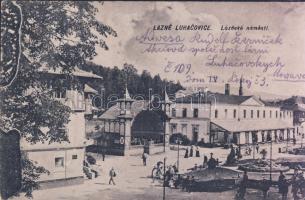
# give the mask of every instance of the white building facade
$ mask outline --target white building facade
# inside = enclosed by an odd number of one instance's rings
[[[77,69],[73,75],[77,76],[80,80],[82,85],[80,90],[72,89],[66,89],[59,92],[55,92],[53,97],[65,105],[69,106],[72,111],[70,114],[70,120],[64,129],[57,131],[63,131],[67,133],[69,142],[64,142],[58,143],[56,142],[49,144],[48,140],[43,143],[39,142],[34,144],[29,143],[23,139],[21,139],[21,149],[27,156],[31,160],[35,162],[37,166],[41,166],[48,170],[51,174],[42,174],[38,180],[42,188],[49,187],[71,184],[75,184],[82,183],[84,179],[83,167],[83,163],[85,155],[86,140],[85,135],[85,114],[89,113],[88,107],[89,109],[93,105],[85,105],[92,103],[87,97],[85,89],[85,82],[91,79],[102,79],[99,76]],[[52,72],[47,75],[57,78],[61,78],[60,74]]]
[[[179,133],[186,136],[190,140],[193,145],[200,141],[204,142],[208,142],[209,140],[210,121],[211,107],[210,103],[207,103],[205,98],[203,94],[199,93],[181,97],[180,97],[175,100],[171,106],[169,115],[171,119],[170,122],[170,135]]]

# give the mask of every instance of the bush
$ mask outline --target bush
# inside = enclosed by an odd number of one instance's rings
[[[178,144],[176,143],[177,139],[180,140],[182,145],[188,145],[192,142],[186,137],[188,136],[181,134],[183,133],[176,133],[171,135],[169,140],[171,144]]]

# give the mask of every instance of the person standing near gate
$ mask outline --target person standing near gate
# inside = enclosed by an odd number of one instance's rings
[[[112,182],[113,186],[114,184],[115,186],[114,177],[116,177],[116,173],[113,167],[112,167],[109,173],[110,178],[109,181],[109,186]]]

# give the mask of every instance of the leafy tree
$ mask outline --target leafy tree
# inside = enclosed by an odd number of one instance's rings
[[[0,91],[1,108],[0,126],[1,130],[7,131],[13,129],[18,130],[22,136],[29,142],[33,143],[46,141],[50,143],[55,142],[67,141],[68,138],[65,132],[57,131],[69,122],[70,108],[53,99],[51,95],[54,91],[63,87],[71,87],[78,82],[77,78],[70,75],[76,67],[80,67],[96,55],[96,46],[98,45],[108,51],[108,47],[103,38],[110,36],[117,36],[116,32],[110,27],[98,21],[95,16],[98,11],[96,7],[90,2],[82,1],[17,1],[16,3],[21,7],[23,15],[23,19],[21,39],[21,49],[22,55],[20,59],[20,70],[14,82],[8,87]],[[24,173],[32,173],[32,175],[26,174],[23,185],[27,186],[26,195],[31,196],[32,189],[36,187],[35,184],[29,184],[28,180],[35,181],[40,174],[46,171],[32,164],[24,159],[23,164]],[[52,84],[56,85],[52,89],[48,88],[44,78],[45,74],[38,71],[42,67],[58,69],[65,73],[65,79],[64,83],[59,79],[54,79]],[[1,4],[1,14],[5,6],[10,1],[3,1]],[[42,127],[48,128],[46,132],[42,132]]]
[[[177,84],[172,81],[162,80],[159,74],[152,77],[150,73],[146,69],[139,75],[137,68],[130,64],[125,63],[121,70],[117,67],[110,68],[101,66],[93,63],[89,62],[82,67],[82,69],[94,72],[94,73],[103,77],[103,83],[105,91],[105,96],[108,97],[114,94],[118,96],[118,97],[122,97],[125,90],[126,84],[131,95],[140,95],[147,99],[148,99],[149,89],[151,88],[153,93],[159,95],[163,98],[165,86],[166,87],[167,93],[172,95],[179,90],[184,89],[178,80]],[[91,85],[95,88],[100,88],[100,83],[95,83]],[[105,99],[104,105],[108,104],[107,103],[107,99]],[[100,89],[97,90],[100,91]]]

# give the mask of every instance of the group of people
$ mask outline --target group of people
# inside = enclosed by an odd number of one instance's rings
[[[294,171],[294,173],[291,179],[287,179],[285,175],[281,172],[278,181],[278,185],[279,193],[283,194],[282,195],[282,200],[287,200],[288,193],[289,189],[289,185],[291,185],[291,192],[294,200],[305,198],[305,185],[304,172],[300,171],[300,167],[296,167]]]
[[[189,151],[188,147],[185,152],[184,158],[186,158],[193,157],[194,155],[194,148],[195,147],[191,146]],[[197,157],[200,157],[200,152],[198,146],[196,146],[195,153],[196,158]]]
[[[288,198],[289,187],[291,184],[291,192],[294,200],[304,199],[305,197],[305,183],[304,172],[300,171],[300,167],[296,167],[294,171],[292,178],[286,178],[286,177],[283,172],[280,172],[277,185],[278,185],[278,190],[282,197],[282,200],[287,200]],[[248,178],[247,171],[244,171],[243,177],[240,179],[238,185],[239,185],[238,190],[236,196],[238,197],[237,199],[243,200],[245,196],[247,185],[248,187]],[[267,195],[267,193],[271,185],[270,180],[266,180],[264,176],[260,184],[261,185],[261,189],[263,193],[263,199],[266,199]]]

